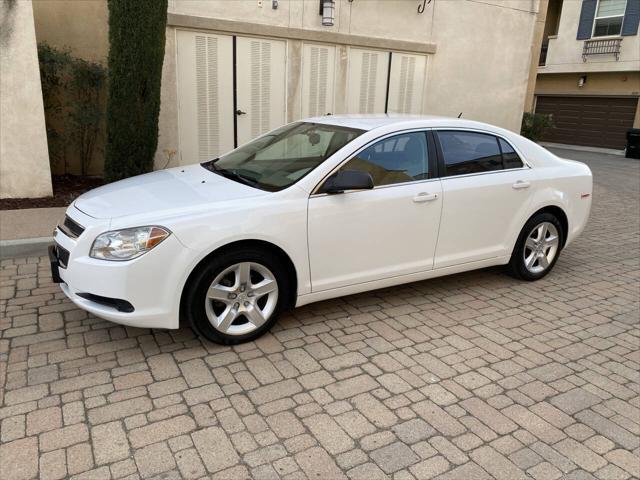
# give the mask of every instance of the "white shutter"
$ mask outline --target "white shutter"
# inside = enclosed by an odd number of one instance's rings
[[[286,107],[285,92],[286,57],[286,43],[281,41],[252,38],[238,37],[236,48],[237,82],[237,108],[246,113],[237,116],[238,136],[238,145],[243,144],[260,135],[284,124]]]
[[[189,164],[217,157],[233,148],[233,112],[232,37],[183,31],[177,31],[177,42],[178,120],[180,151],[180,164]]]
[[[302,88],[302,118],[308,117],[325,115],[334,111],[335,54],[335,47],[312,44],[305,44],[303,47]]]
[[[350,48],[349,53],[349,68],[347,92],[347,113],[384,113],[386,95],[388,71],[388,52]]]
[[[389,83],[389,90],[388,113],[395,113],[419,114],[423,113],[423,93],[425,84],[426,72],[426,56],[420,55],[414,55],[394,52],[392,56],[391,71]]]

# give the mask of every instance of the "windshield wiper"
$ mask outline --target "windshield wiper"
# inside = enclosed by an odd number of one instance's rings
[[[214,172],[229,179],[234,180],[249,186],[253,187],[258,188],[258,182],[252,179],[247,177],[240,174],[235,170],[228,170],[220,168],[213,164]]]

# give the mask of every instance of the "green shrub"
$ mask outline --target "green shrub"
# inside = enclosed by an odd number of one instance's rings
[[[552,115],[525,112],[522,120],[521,135],[533,141],[539,141],[547,130],[554,127]]]
[[[63,161],[63,173],[68,173],[68,148],[78,148],[82,175],[86,175],[94,155],[96,142],[104,115],[102,97],[107,74],[103,65],[71,56],[69,49],[58,49],[44,42],[38,44],[38,55],[50,161],[53,166]]]
[[[101,122],[104,115],[101,99],[106,77],[106,71],[102,65],[80,59],[77,59],[72,63],[70,85],[75,94],[75,100],[70,107],[69,118],[80,150],[81,174],[86,176],[92,159],[100,129]]]
[[[158,123],[162,66],[164,57],[167,10],[167,0],[109,0],[109,40],[107,116],[107,136],[105,166],[106,181],[112,181],[151,171],[158,138]]]

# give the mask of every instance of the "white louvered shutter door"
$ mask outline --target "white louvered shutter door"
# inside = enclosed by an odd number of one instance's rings
[[[312,44],[305,44],[303,48],[302,109],[302,118],[325,115],[334,111],[335,55],[335,47]]]
[[[214,35],[178,30],[177,35],[177,61],[179,146],[180,164],[187,164],[203,161],[217,157],[233,148],[233,113],[232,36]]]
[[[350,48],[349,53],[349,67],[347,93],[347,113],[384,113],[386,95],[388,71],[388,52]]]
[[[418,55],[414,55],[394,52],[392,55],[389,89],[388,112],[393,113],[419,114],[423,113],[423,96],[426,74],[426,56]]]
[[[270,40],[255,38],[238,37],[236,49],[237,81],[237,109],[245,113],[237,116],[237,127],[238,145],[241,145],[272,129],[279,127],[285,123],[286,102],[285,97],[286,45],[284,41]]]

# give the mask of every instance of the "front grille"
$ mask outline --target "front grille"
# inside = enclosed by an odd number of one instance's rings
[[[56,252],[58,260],[59,266],[66,269],[67,265],[68,265],[69,257],[70,256],[69,251],[58,245],[56,245]]]
[[[77,238],[84,232],[84,228],[68,216],[65,215],[64,223],[58,227],[69,237],[72,238]]]

